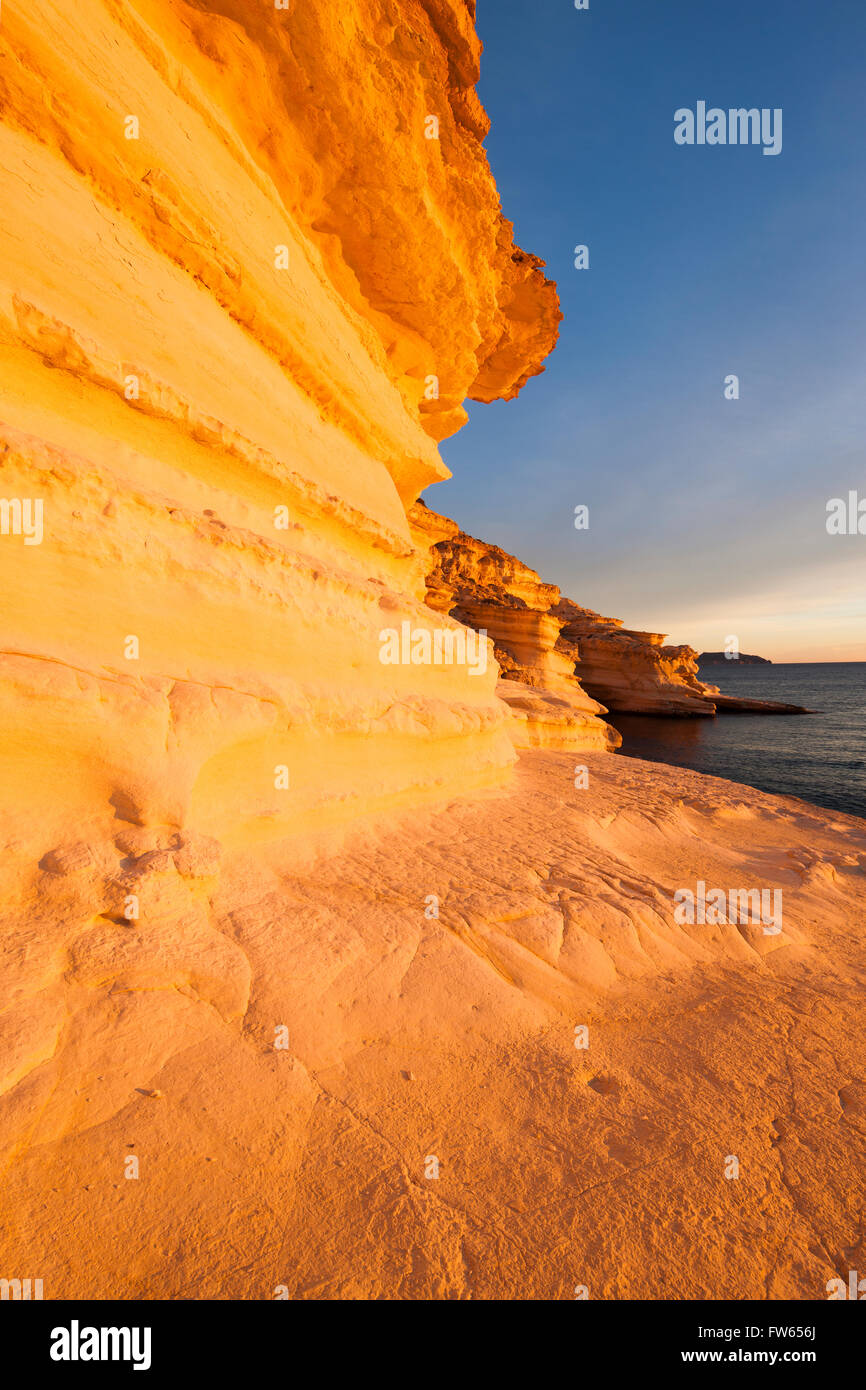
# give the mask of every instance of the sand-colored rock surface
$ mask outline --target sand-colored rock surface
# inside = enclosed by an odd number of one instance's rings
[[[543,583],[535,571],[500,548],[466,535],[452,520],[436,513],[421,499],[408,511],[413,535],[426,557],[427,603],[437,612],[446,614],[492,639],[500,673],[497,694],[511,712],[510,735],[515,747],[567,750],[614,749],[621,745],[621,736],[602,719],[606,708],[588,695],[575,673],[575,654],[559,649],[562,624],[551,610],[559,597],[558,587]]]
[[[685,716],[711,716],[715,711],[713,688],[703,683],[697,675],[697,652],[687,645],[665,646],[665,635],[625,629],[621,620],[604,617],[563,598],[554,607],[554,613],[562,622],[560,645],[564,652],[575,653],[582,682],[587,690],[613,712]]]
[[[464,421],[463,400],[513,396],[555,343],[559,313],[555,291],[534,258],[515,249],[480,142],[487,128],[473,91],[480,49],[463,2],[268,5],[82,0],[58,25],[55,5],[6,1],[0,33],[0,186],[7,211],[0,234],[0,476],[3,498],[39,502],[45,518],[41,545],[10,534],[0,540],[0,575],[5,595],[0,687],[4,759],[22,823],[42,822],[48,843],[68,819],[115,801],[132,822],[194,822],[219,834],[285,827],[501,775],[513,757],[492,661],[483,675],[458,666],[382,665],[380,632],[429,624],[422,573],[404,512],[423,486],[447,475],[435,443]],[[291,768],[291,785],[274,790],[275,767]],[[438,119],[438,139],[426,139],[429,114]]]
[[[436,611],[446,613],[492,636],[503,677],[543,691],[555,692],[560,707],[569,691],[582,720],[586,746],[619,747],[620,736],[608,726],[607,743],[598,728],[599,717],[609,710],[670,715],[711,715],[716,711],[709,689],[696,676],[696,654],[691,648],[663,646],[663,635],[629,631],[616,619],[607,619],[562,597],[558,586],[542,581],[536,572],[501,548],[463,533],[460,528],[419,501],[409,512],[415,536],[428,545],[427,601]]]
[[[863,1266],[862,1178],[866,1147],[866,1074],[862,1057],[864,948],[858,924],[866,864],[864,823],[679,769],[588,753],[589,787],[576,790],[568,754],[523,754],[511,787],[368,823],[299,856],[282,843],[218,855],[209,842],[127,833],[110,859],[80,843],[37,867],[4,857],[4,897],[17,890],[23,911],[5,928],[6,971],[19,986],[4,1031],[17,1050],[3,1103],[3,1265],[43,1275],[46,1296],[271,1298],[284,1286],[291,1298],[572,1298],[579,1284],[594,1298],[825,1298],[826,1281]],[[677,926],[673,894],[698,882],[780,888],[784,930],[771,937],[754,925]],[[113,920],[117,880],[139,883],[145,911],[131,928]],[[129,1156],[139,1158],[138,1180],[124,1177]]]
[[[517,733],[512,725],[512,737],[518,747],[619,747],[620,735],[608,726],[605,734],[597,717],[609,711],[675,717],[710,717],[717,713],[809,714],[803,707],[724,694],[699,678],[696,651],[687,645],[665,645],[665,634],[625,629],[622,620],[605,617],[568,599],[524,563],[501,548],[463,533],[455,522],[432,511],[422,499],[408,511],[414,537],[428,553],[426,581],[428,605],[492,637],[502,676],[497,692],[520,715]],[[531,687],[534,693],[513,691],[514,684]]]
[[[637,634],[576,634],[577,611],[525,566],[414,507],[420,492],[446,475],[436,444],[465,421],[464,401],[512,397],[541,366],[557,335],[558,299],[538,260],[515,246],[481,147],[487,124],[474,91],[480,55],[471,0],[309,0],[285,10],[238,0],[82,0],[61,15],[45,0],[3,0],[0,45],[0,445],[2,637],[0,644],[0,1278],[38,1277],[50,1298],[571,1298],[580,1284],[594,1297],[823,1297],[826,1281],[864,1260],[861,1169],[866,1135],[860,911],[866,855],[863,823],[703,777],[606,755],[616,742],[594,692],[630,685],[658,707],[701,701],[687,662]],[[742,920],[678,922],[674,895],[699,883],[784,893],[781,931]],[[487,627],[482,661],[435,660],[415,638],[435,630],[454,649]],[[44,533],[23,532],[24,502]],[[576,659],[599,677],[581,686]]]

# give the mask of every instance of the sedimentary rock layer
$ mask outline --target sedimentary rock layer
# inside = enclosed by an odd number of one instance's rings
[[[492,636],[503,677],[498,694],[519,713],[521,732],[511,734],[519,746],[619,746],[621,736],[613,730],[600,737],[597,715],[607,712],[693,717],[718,713],[807,714],[803,707],[724,694],[699,678],[696,651],[687,645],[664,645],[664,634],[626,629],[620,619],[605,617],[562,596],[557,586],[543,582],[535,571],[498,547],[465,534],[453,521],[434,512],[421,500],[409,511],[414,534],[429,553],[426,581],[428,605]],[[563,740],[557,743],[556,724],[560,724]],[[574,710],[570,718],[565,711],[569,702]]]
[[[68,822],[104,808],[138,824],[193,824],[216,835],[258,834],[496,776],[513,758],[502,705],[493,696],[495,669],[380,662],[381,630],[429,623],[421,569],[404,513],[422,487],[447,475],[435,443],[463,422],[462,400],[513,396],[555,343],[559,313],[555,290],[534,258],[516,249],[480,144],[487,126],[473,89],[480,55],[470,7],[460,0],[360,0],[340,6],[317,0],[283,10],[242,0],[82,0],[62,16],[48,0],[6,0],[0,32],[0,190],[0,493],[42,506],[42,544],[0,536],[0,577],[5,595],[0,682],[4,763],[20,826],[38,824],[48,850]]]
[[[496,690],[512,712],[511,734],[516,746],[568,749],[593,748],[614,749],[622,742],[619,734],[603,721],[604,707],[588,695],[575,675],[575,655],[559,643],[562,623],[553,610],[560,594],[556,586],[542,583],[536,572],[503,550],[462,533],[456,524],[419,501],[408,514],[420,546],[428,548],[427,600],[431,607],[487,634],[492,640],[502,677]]]
[[[625,629],[621,620],[606,617],[561,598],[552,611],[562,622],[560,648],[575,655],[583,685],[612,711],[679,716],[710,716],[716,712],[711,689],[699,680],[697,673],[697,653],[687,645],[676,646],[664,645],[664,634]]]
[[[681,715],[714,714],[713,699],[696,675],[695,654],[691,648],[663,646],[663,635],[625,630],[619,620],[605,618],[562,597],[557,586],[543,582],[536,572],[500,548],[462,533],[457,525],[418,502],[409,514],[418,535],[425,537],[430,548],[426,599],[433,608],[490,632],[504,676],[539,690],[549,690],[561,695],[569,690],[576,701],[584,701],[584,715],[594,713],[585,700],[590,696],[596,715],[607,710]],[[594,724],[586,718],[586,734],[591,737]],[[610,746],[618,746],[619,736],[612,731]]]

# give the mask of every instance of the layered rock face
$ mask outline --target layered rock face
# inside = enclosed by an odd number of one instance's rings
[[[534,258],[515,248],[481,145],[487,126],[473,89],[480,59],[471,6],[460,0],[308,0],[287,10],[243,0],[81,0],[58,23],[55,4],[6,0],[0,32],[0,183],[8,215],[0,232],[1,494],[13,509],[0,541],[0,571],[5,597],[0,689],[4,762],[18,837],[31,826],[43,851],[95,816],[248,839],[496,776],[514,759],[491,662],[483,674],[458,664],[382,663],[382,631],[428,624],[421,559],[412,544],[405,511],[423,487],[447,475],[436,444],[465,420],[462,401],[513,397],[554,344],[560,317],[555,290]],[[23,534],[39,509],[43,536]]]
[[[622,736],[599,719],[606,712],[679,717],[709,717],[718,713],[782,715],[810,713],[804,707],[725,694],[699,678],[697,652],[688,645],[664,645],[664,634],[626,629],[620,619],[605,617],[562,596],[557,586],[543,582],[536,572],[500,548],[463,533],[457,524],[418,501],[409,511],[413,534],[420,548],[428,553],[426,581],[428,606],[492,637],[502,676],[496,692],[512,709],[511,737],[517,748],[544,747],[551,749],[618,748]]]
[[[695,654],[690,647],[663,647],[664,635],[627,631],[619,620],[605,618],[562,597],[557,586],[543,582],[532,569],[499,548],[462,533],[455,523],[434,513],[420,501],[409,514],[417,534],[427,538],[431,554],[427,578],[428,604],[490,634],[506,681],[499,691],[511,704],[517,698],[539,704],[540,693],[515,695],[512,682],[571,699],[583,716],[584,737],[592,739],[597,731],[598,715],[609,710],[671,715],[712,715],[716,711],[710,691],[696,676]],[[607,738],[596,746],[619,747],[620,735],[609,729]]]
[[[690,646],[665,646],[663,634],[643,632],[624,628],[621,620],[605,617],[562,598],[554,607],[554,613],[563,623],[560,640],[561,650],[574,654],[579,663],[582,683],[597,699],[602,700],[611,711],[678,716],[711,716],[716,712],[711,688],[699,680],[697,673],[697,654]]]
[[[413,543],[405,511],[423,487],[447,475],[436,443],[464,421],[463,400],[514,396],[554,344],[560,315],[555,290],[534,259],[514,246],[480,142],[487,128],[473,91],[480,55],[470,8],[459,0],[308,0],[287,10],[243,0],[83,0],[62,15],[45,0],[5,0],[0,31],[0,490],[3,629],[0,647],[0,938],[5,989],[0,1011],[0,1148],[7,1156],[105,1122],[169,1057],[225,1028],[234,1037],[252,1004],[251,966],[241,927],[212,908],[228,854],[375,811],[501,781],[515,760],[493,662],[431,661],[413,638],[433,627],[456,644],[466,629],[425,605],[424,557]],[[412,638],[387,665],[382,635]]]
[[[622,738],[601,719],[606,709],[586,693],[575,674],[575,656],[559,642],[562,623],[554,610],[560,594],[556,586],[543,583],[536,572],[503,550],[464,534],[454,522],[432,511],[421,501],[410,510],[410,519],[419,544],[429,546],[427,583],[428,603],[438,612],[446,613],[491,638],[502,677],[496,689],[512,712],[512,736],[517,747],[542,747],[560,749],[615,749]]]

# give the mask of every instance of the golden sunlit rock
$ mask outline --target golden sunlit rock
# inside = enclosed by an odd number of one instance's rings
[[[864,1087],[858,1018],[866,839],[861,821],[686,771],[616,757],[604,705],[693,714],[707,701],[688,654],[577,608],[525,566],[416,503],[446,472],[436,445],[466,422],[464,402],[514,398],[556,344],[559,299],[539,260],[516,246],[486,160],[473,0],[299,0],[287,10],[252,0],[83,0],[62,10],[44,0],[3,0],[0,41],[0,476],[8,523],[1,538],[0,809],[0,1276],[38,1276],[46,1299],[572,1299],[579,1284],[598,1298],[818,1298],[844,1259],[861,1258]],[[729,884],[785,895],[780,921],[676,910]]]

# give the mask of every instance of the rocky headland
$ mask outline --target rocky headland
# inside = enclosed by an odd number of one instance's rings
[[[761,656],[739,653],[735,657],[724,651],[704,652],[698,656],[698,666],[715,665],[721,665],[729,663],[733,660],[745,665],[754,665],[773,664],[770,660]]]
[[[605,617],[574,602],[518,559],[498,547],[463,533],[454,521],[435,513],[421,499],[409,512],[416,541],[429,552],[426,577],[428,606],[490,636],[501,675],[497,694],[522,715],[518,746],[577,747],[619,747],[620,735],[611,729],[605,742],[598,726],[606,712],[680,717],[711,717],[717,713],[806,714],[802,707],[729,695],[699,678],[697,651],[686,645],[665,645],[665,634],[626,629],[620,619]],[[527,744],[539,719],[544,731]],[[529,686],[532,693],[518,693],[514,687]],[[561,727],[563,742],[558,742],[557,725]]]

